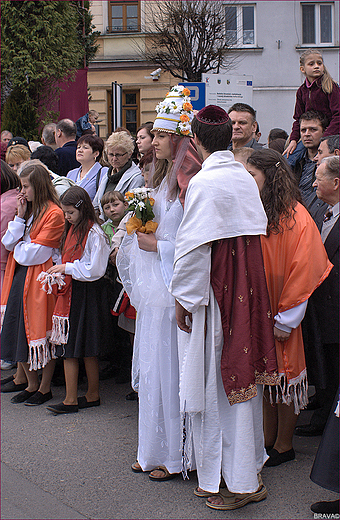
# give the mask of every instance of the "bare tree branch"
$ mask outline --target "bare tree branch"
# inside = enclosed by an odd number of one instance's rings
[[[145,29],[146,37],[146,47],[143,48],[137,44],[139,55],[144,59],[171,73],[172,76],[187,81],[200,82],[202,73],[213,72],[219,73],[221,69],[229,70],[235,65],[236,54],[227,53],[230,49],[225,29],[228,12],[225,2],[209,0],[162,0],[157,2],[148,3],[145,15],[147,22]],[[227,5],[231,5],[231,1]]]

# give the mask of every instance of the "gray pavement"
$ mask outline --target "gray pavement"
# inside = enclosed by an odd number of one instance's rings
[[[101,406],[70,415],[54,416],[46,410],[47,404],[37,407],[9,403],[13,394],[1,394],[1,520],[31,519],[40,520],[102,519],[106,520],[123,519],[268,519],[313,519],[309,504],[321,500],[335,500],[338,496],[312,483],[309,476],[320,437],[310,438],[294,438],[296,459],[277,468],[263,468],[262,477],[268,491],[267,499],[257,504],[249,504],[243,508],[229,512],[214,511],[205,507],[205,499],[194,497],[193,490],[197,483],[196,474],[192,473],[189,480],[183,481],[181,477],[165,482],[151,482],[147,474],[134,474],[129,467],[136,457],[137,421],[137,402],[125,401],[125,396],[130,390],[129,384],[116,385],[113,379],[101,382]],[[64,387],[53,387],[53,403],[60,402],[64,396]],[[311,412],[302,412],[299,423],[307,421]],[[81,385],[79,395],[85,394],[85,385]],[[7,376],[10,372],[6,371],[1,377]]]

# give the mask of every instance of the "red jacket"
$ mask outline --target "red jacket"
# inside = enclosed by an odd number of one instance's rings
[[[321,84],[322,78],[318,78],[311,85],[307,86],[307,80],[301,85],[296,94],[296,101],[294,115],[294,121],[289,141],[294,140],[298,142],[300,138],[300,130],[299,119],[302,114],[309,110],[317,110],[325,114],[328,118],[330,122],[324,133],[324,136],[334,135],[339,134],[339,85],[333,81],[333,89],[331,94],[325,94],[322,90]]]

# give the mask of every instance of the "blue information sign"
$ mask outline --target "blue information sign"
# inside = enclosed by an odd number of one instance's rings
[[[193,109],[198,110],[202,109],[206,104],[206,87],[205,83],[200,82],[194,83],[186,83],[182,82],[184,83],[179,83],[179,84],[184,86],[190,90],[190,92],[191,102],[193,106]]]

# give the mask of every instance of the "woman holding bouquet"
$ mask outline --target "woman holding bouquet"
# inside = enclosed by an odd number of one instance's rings
[[[149,471],[151,480],[169,480],[181,471],[181,426],[179,406],[179,375],[177,345],[177,329],[175,315],[175,300],[167,290],[171,279],[176,233],[182,218],[185,193],[190,178],[200,170],[201,162],[190,138],[191,134],[190,123],[193,117],[192,106],[188,97],[190,91],[182,86],[177,86],[172,88],[164,100],[156,107],[157,115],[153,128],[156,161],[152,167],[153,173],[152,179],[154,204],[153,210],[158,227],[155,232],[145,233],[138,231],[125,237],[119,250],[117,258],[118,271],[132,304],[137,310],[136,329],[132,369],[132,386],[139,394],[139,431],[137,461],[131,466],[134,472]]]

